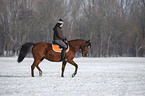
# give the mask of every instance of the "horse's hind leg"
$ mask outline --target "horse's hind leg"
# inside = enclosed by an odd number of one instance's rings
[[[39,75],[41,78],[42,75],[42,71],[38,65],[40,64],[40,62],[41,62],[45,59],[44,58],[43,56],[40,60],[41,61],[36,65],[36,66],[39,71]]]
[[[38,65],[41,61],[39,60],[34,60],[34,61],[31,67],[31,76],[34,77],[34,70],[36,66],[39,71],[40,74],[40,70],[42,74],[42,72]]]
[[[39,76],[42,76],[42,71],[39,67],[38,65],[36,66],[39,71]]]
[[[34,77],[34,71],[35,65],[36,67],[35,61],[34,61],[31,67],[31,76]]]

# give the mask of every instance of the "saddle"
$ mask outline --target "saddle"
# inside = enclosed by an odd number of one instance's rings
[[[63,48],[57,44],[53,42],[52,45],[52,49],[54,52],[58,52],[61,53],[61,51]],[[68,47],[66,51],[67,53],[69,50],[69,44]]]

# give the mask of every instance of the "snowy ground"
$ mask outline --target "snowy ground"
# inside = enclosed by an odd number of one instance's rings
[[[74,72],[74,68],[71,64],[67,64],[65,72],[65,77],[64,78],[60,77],[61,71],[61,63],[59,62],[52,62],[45,60],[40,64],[40,68],[41,68],[43,72],[43,76],[39,77],[37,68],[36,70],[35,68],[35,76],[37,77],[31,77],[30,72],[30,68],[33,61],[33,59],[31,58],[25,58],[23,62],[19,64],[19,63],[16,62],[17,58],[13,57],[14,58],[8,58],[0,57],[0,96],[145,96],[145,58],[134,58],[132,57],[122,58],[76,58],[74,59],[76,63],[77,63],[79,67],[78,69],[78,73],[75,78],[71,78],[72,73]]]

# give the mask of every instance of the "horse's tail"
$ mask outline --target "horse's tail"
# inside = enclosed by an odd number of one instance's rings
[[[20,51],[17,62],[19,63],[22,62],[25,57],[29,51],[31,46],[35,45],[33,44],[35,43],[26,43],[24,44],[23,44],[20,50]]]

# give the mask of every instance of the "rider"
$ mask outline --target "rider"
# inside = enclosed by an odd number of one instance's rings
[[[62,19],[59,19],[59,22],[58,20],[54,28],[52,29],[54,30],[53,39],[54,42],[59,45],[63,48],[61,52],[61,60],[64,61],[65,61],[65,56],[67,48],[67,44],[65,43],[68,43],[66,37],[64,37],[61,29],[63,25],[63,23],[64,23]]]

